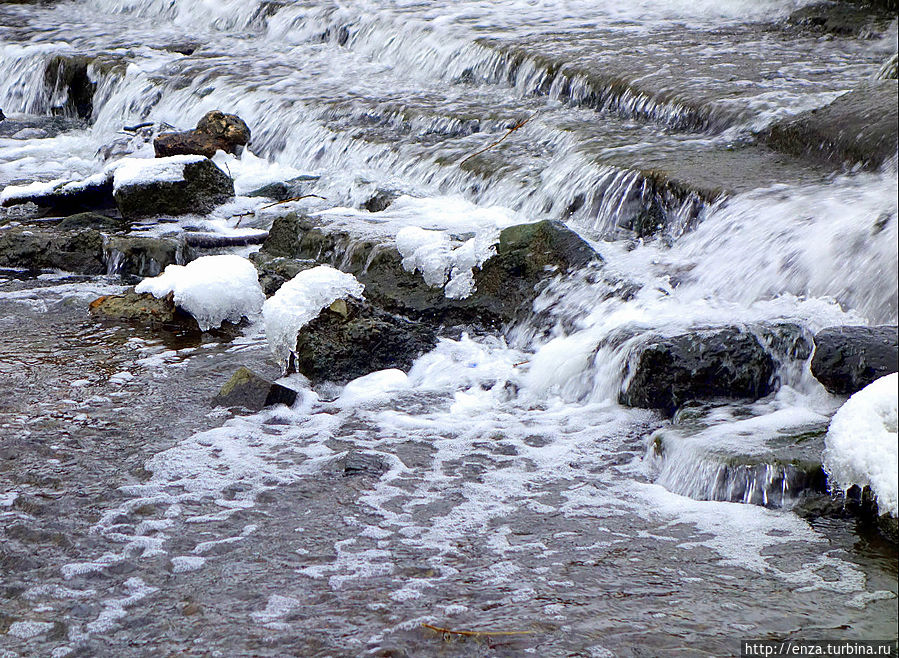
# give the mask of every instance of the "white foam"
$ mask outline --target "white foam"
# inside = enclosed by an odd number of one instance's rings
[[[149,293],[160,299],[174,292],[174,302],[193,316],[204,331],[221,325],[224,321],[237,322],[243,317],[252,317],[259,313],[265,300],[255,267],[249,260],[235,255],[216,255],[198,258],[185,266],[170,265],[157,277],[145,279],[134,288],[139,293]]]
[[[303,326],[318,316],[322,309],[339,299],[350,297],[361,299],[364,286],[351,275],[323,265],[298,273],[294,278],[282,285],[276,293],[264,303],[262,309],[265,325],[265,331],[271,352],[284,364],[295,348],[297,334]]]
[[[832,419],[826,438],[825,465],[831,484],[844,490],[853,486],[870,487],[876,497],[881,514],[899,515],[899,494],[897,482],[899,478],[899,393],[899,374],[894,373],[877,380],[852,396],[837,412]]]

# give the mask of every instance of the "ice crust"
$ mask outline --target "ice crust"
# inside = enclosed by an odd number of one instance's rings
[[[287,282],[270,298],[266,300],[262,308],[266,335],[271,351],[281,363],[285,363],[295,348],[297,334],[302,327],[316,317],[323,308],[342,298],[353,297],[361,299],[364,286],[354,276],[325,265],[299,272],[294,278]]]
[[[250,317],[259,313],[265,300],[265,296],[259,283],[256,269],[248,259],[234,255],[215,255],[198,258],[185,266],[170,264],[160,276],[143,280],[134,290],[139,293],[149,293],[158,298],[174,293],[174,302],[194,317],[203,331],[220,326],[224,321],[237,322],[243,317]]]
[[[899,468],[899,411],[897,401],[899,394],[899,374],[894,373],[881,378],[850,397],[833,417],[826,438],[825,465],[831,484],[844,490],[856,485],[860,487],[869,486],[877,498],[880,514],[899,515],[899,493],[896,488]]]

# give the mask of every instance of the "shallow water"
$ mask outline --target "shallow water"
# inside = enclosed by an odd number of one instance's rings
[[[873,39],[817,38],[775,24],[802,2],[520,2],[132,2],[108,0],[45,6],[0,5],[0,108],[45,132],[0,133],[0,184],[83,177],[103,168],[102,147],[114,141],[148,155],[149,144],[118,134],[122,126],[146,120],[188,128],[210,108],[236,112],[253,128],[252,154],[216,159],[235,176],[238,193],[301,174],[318,175],[301,206],[334,228],[389,242],[409,226],[432,230],[463,281],[469,261],[450,249],[473,237],[483,255],[504,225],[546,218],[562,219],[592,243],[605,259],[604,276],[589,271],[551,284],[536,302],[533,318],[500,334],[444,338],[405,375],[381,374],[345,389],[289,381],[303,392],[297,404],[239,417],[210,405],[211,397],[240,364],[273,378],[279,373],[256,320],[237,335],[175,336],[95,323],[85,311],[91,298],[122,289],[120,279],[6,272],[0,276],[0,388],[1,648],[8,655],[368,655],[597,656],[734,655],[740,638],[896,638],[897,548],[845,518],[806,520],[788,508],[706,500],[698,477],[710,449],[750,428],[760,438],[829,418],[841,402],[812,379],[804,362],[780,372],[781,389],[751,408],[727,407],[734,420],[684,446],[687,469],[661,471],[648,452],[655,431],[671,428],[662,416],[616,403],[629,343],[613,340],[619,332],[673,334],[691,327],[790,320],[812,331],[833,325],[897,322],[897,178],[895,161],[876,173],[847,172],[779,156],[754,143],[755,132],[776,118],[824,104],[870,77],[896,45],[895,20]],[[49,58],[75,54],[105,55],[90,71],[97,85],[91,117],[51,130],[37,119],[65,101],[44,80]],[[639,239],[620,225],[645,198],[649,169],[667,171],[691,192],[665,200],[666,233],[659,239]],[[207,217],[143,227],[148,232],[264,230],[279,209],[262,210],[237,229],[233,215],[263,206],[263,200],[241,197]],[[380,214],[357,209],[378,188],[406,194]],[[421,624],[453,629],[523,631],[521,635],[443,636]],[[462,162],[530,116],[502,145]],[[610,95],[614,80],[626,80],[627,92]],[[625,299],[611,292],[625,284],[636,291]]]

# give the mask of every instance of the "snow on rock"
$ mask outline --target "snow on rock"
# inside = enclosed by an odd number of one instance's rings
[[[184,179],[184,165],[206,160],[205,156],[193,155],[179,155],[162,158],[124,158],[110,166],[114,170],[113,179],[114,192],[128,186],[143,185],[155,182],[176,182]]]
[[[297,334],[303,326],[317,317],[321,310],[340,298],[353,297],[361,299],[364,286],[353,275],[339,271],[329,266],[323,265],[299,273],[292,279],[283,284],[277,292],[264,303],[262,310],[267,338],[271,351],[282,363],[286,363],[290,355],[295,350]]]
[[[896,488],[899,475],[899,406],[896,401],[899,396],[899,374],[895,373],[878,379],[849,398],[833,417],[826,437],[825,468],[832,484],[846,490],[855,484],[860,487],[869,486],[876,496],[880,513],[887,513],[894,517],[899,516],[899,493]]]
[[[157,277],[145,279],[134,288],[137,293],[149,293],[158,298],[174,293],[174,303],[194,317],[203,331],[220,326],[223,321],[237,322],[244,316],[248,317],[259,313],[266,298],[259,283],[256,269],[250,261],[237,255],[215,255],[198,258],[185,266],[170,265]]]

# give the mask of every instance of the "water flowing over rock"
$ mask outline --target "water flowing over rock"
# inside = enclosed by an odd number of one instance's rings
[[[899,367],[899,343],[896,326],[865,327],[861,326],[826,327],[815,335],[815,352],[811,365],[811,373],[833,394],[848,395],[859,391],[881,377],[896,372]]]
[[[154,149],[157,157],[166,157],[178,155],[201,155],[212,158],[218,150],[236,154],[243,146],[249,143],[251,135],[249,128],[241,118],[233,114],[226,114],[217,110],[206,113],[200,120],[195,129],[189,131],[162,133],[154,139]]]
[[[766,133],[768,143],[779,150],[799,155],[803,154],[826,160],[858,165],[874,170],[897,153],[897,124],[899,120],[899,110],[897,106],[897,83],[891,79],[871,83],[841,96],[825,107],[811,111],[772,126]]]

